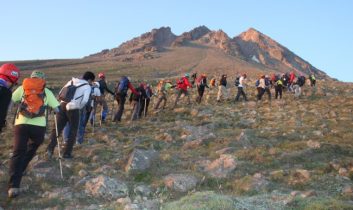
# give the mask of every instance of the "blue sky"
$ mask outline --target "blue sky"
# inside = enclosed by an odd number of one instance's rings
[[[0,0],[1,9],[0,18],[0,61],[60,58],[79,58],[109,48],[113,48],[126,41],[143,33],[162,26],[170,26],[173,32],[178,35],[201,25],[205,25],[213,30],[223,29],[231,38],[252,27],[271,37],[319,69],[340,80],[353,82],[353,1],[347,0],[295,0],[290,1],[272,0],[227,0],[220,0],[216,1],[200,0],[188,1],[184,0],[172,1],[152,0],[148,1],[140,0],[121,1],[95,0],[33,0],[29,1],[21,0]]]

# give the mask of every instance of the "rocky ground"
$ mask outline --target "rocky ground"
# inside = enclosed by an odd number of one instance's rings
[[[9,209],[181,209],[347,209],[353,209],[353,92],[352,85],[337,83],[327,84],[319,83],[319,88],[306,88],[306,95],[298,100],[286,92],[283,100],[264,101],[255,103],[253,93],[249,93],[252,101],[246,103],[240,102],[235,104],[231,101],[215,103],[215,90],[207,93],[202,104],[189,106],[182,103],[174,110],[167,109],[156,113],[151,113],[147,118],[134,122],[129,122],[127,113],[123,122],[116,125],[110,122],[92,132],[92,128],[88,126],[85,144],[74,147],[74,160],[63,160],[64,180],[60,176],[58,160],[48,160],[45,156],[45,146],[42,146],[32,162],[22,183],[22,194],[18,198],[10,200],[6,198],[6,188],[8,165],[11,149],[12,136],[10,131],[1,135],[0,156],[0,208]]]

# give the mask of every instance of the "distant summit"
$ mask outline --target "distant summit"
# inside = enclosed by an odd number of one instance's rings
[[[153,59],[161,56],[165,56],[170,52],[166,49],[172,50],[176,48],[189,47],[202,47],[206,49],[211,48],[223,51],[225,56],[232,56],[253,64],[263,66],[269,69],[273,69],[279,72],[284,72],[293,71],[299,74],[307,75],[312,73],[320,77],[326,77],[327,75],[313,66],[309,63],[269,37],[253,28],[249,28],[248,30],[233,38],[229,37],[223,30],[213,31],[205,26],[199,26],[188,32],[183,33],[179,36],[173,34],[170,27],[162,27],[143,34],[129,41],[123,43],[119,46],[110,50],[107,49],[95,54],[88,56],[88,58],[114,58],[125,57],[121,60],[132,62],[137,59]],[[159,53],[159,56],[153,55],[153,53]]]

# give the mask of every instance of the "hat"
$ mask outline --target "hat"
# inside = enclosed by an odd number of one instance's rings
[[[186,77],[190,77],[190,74],[189,73],[185,73],[184,77],[185,76]]]
[[[45,79],[45,75],[43,72],[39,71],[36,71],[36,70],[32,72],[30,76],[32,78],[38,78]]]

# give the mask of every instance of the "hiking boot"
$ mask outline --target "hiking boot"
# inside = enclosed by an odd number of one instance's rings
[[[20,188],[10,188],[8,191],[8,198],[13,198],[17,197],[20,193]]]
[[[65,159],[73,159],[73,156],[70,154],[64,154],[63,157]]]

